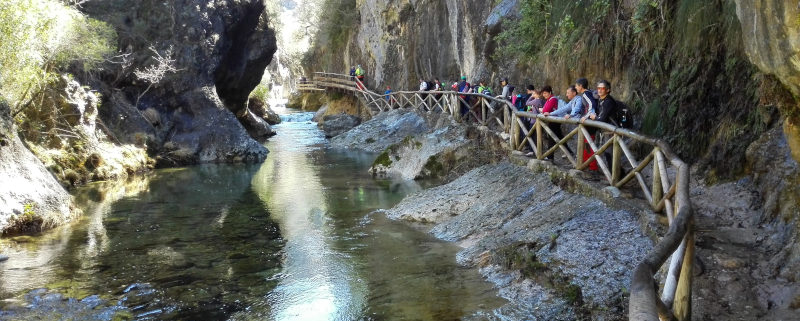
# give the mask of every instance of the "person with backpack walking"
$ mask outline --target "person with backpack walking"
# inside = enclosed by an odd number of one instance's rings
[[[359,64],[356,69],[354,75],[355,73],[356,78],[360,81],[363,86],[360,86],[362,90],[366,88],[364,88],[366,86],[365,79],[365,72],[361,65]]]

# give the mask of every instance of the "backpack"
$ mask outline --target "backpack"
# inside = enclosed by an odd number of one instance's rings
[[[614,115],[615,121],[619,127],[626,128],[633,128],[633,119],[630,110],[626,104],[620,101],[616,101],[617,106]]]
[[[515,98],[516,99],[512,102],[514,106],[518,111],[525,111],[527,106],[526,105],[527,100],[531,97],[528,95],[518,94],[514,96],[511,96]]]

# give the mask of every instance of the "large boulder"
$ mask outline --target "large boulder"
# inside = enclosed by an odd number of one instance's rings
[[[6,103],[0,102],[0,183],[0,234],[5,235],[19,233],[37,232],[58,225],[71,219],[77,211],[72,208],[71,197],[46,168],[42,164],[25,146],[16,134],[16,129],[10,116],[10,111]]]
[[[324,116],[320,125],[325,134],[326,137],[334,137],[339,135],[357,126],[361,123],[361,118],[352,115],[346,114],[337,114],[335,115],[330,115]]]
[[[110,0],[85,2],[80,9],[92,17],[110,23],[117,30],[120,49],[129,54],[129,65],[112,66],[106,69],[108,79],[116,79],[110,83],[96,83],[110,104],[100,116],[123,143],[134,143],[146,136],[151,152],[158,154],[160,163],[178,163],[249,161],[262,161],[268,152],[249,135],[247,129],[255,136],[269,135],[272,131],[265,122],[255,121],[247,105],[247,97],[259,82],[276,49],[275,33],[268,27],[269,19],[262,0],[230,0],[213,2],[194,0],[178,2],[149,0],[139,1]],[[172,67],[177,71],[167,74],[159,83],[152,84],[137,78],[133,72],[159,63],[154,52],[173,58]],[[149,109],[158,112],[159,121],[156,125],[146,118],[142,112]]]
[[[430,128],[424,118],[416,112],[411,110],[406,110],[399,109],[382,113],[352,129],[331,139],[331,145],[338,148],[344,148],[359,149],[372,152],[381,152],[390,146],[401,142],[405,137],[417,135],[425,132]]]

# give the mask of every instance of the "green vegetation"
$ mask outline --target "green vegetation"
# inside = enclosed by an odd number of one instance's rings
[[[375,159],[375,160],[372,165],[374,167],[378,165],[381,165],[387,167],[391,165],[392,164],[392,160],[390,158],[389,154],[390,150],[388,149],[384,151]]]
[[[444,165],[437,159],[436,155],[431,155],[428,159],[424,166],[425,171],[427,172],[427,176],[432,177],[438,177],[443,176],[444,172]]]
[[[261,100],[259,101],[265,102],[268,100],[270,91],[268,85],[262,82],[257,85],[250,94],[248,98],[256,98]]]
[[[352,33],[360,21],[360,12],[356,9],[357,0],[324,0],[320,14],[317,19],[320,32],[313,41],[313,50],[308,52],[303,58],[302,65],[306,68],[314,68],[317,70],[343,70],[351,66],[343,66],[340,53],[344,52]]]
[[[16,114],[33,102],[38,96],[57,75],[71,65],[87,70],[97,67],[103,61],[105,56],[114,52],[115,32],[107,24],[84,16],[78,11],[53,0],[16,0],[5,2],[0,8],[0,85],[0,95],[8,101],[12,107],[12,113]]]

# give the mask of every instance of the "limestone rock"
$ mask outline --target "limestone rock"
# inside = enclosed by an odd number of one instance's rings
[[[53,176],[42,164],[25,146],[16,134],[15,127],[10,117],[10,110],[6,104],[0,102],[0,183],[0,234],[23,232],[35,232],[61,224],[71,219],[76,212],[72,207],[72,201],[69,195]]]
[[[413,111],[397,109],[388,112],[382,113],[352,129],[331,139],[331,145],[340,148],[351,148],[374,152],[381,152],[391,145],[399,143],[406,137],[415,135],[426,132],[429,127],[425,120],[422,116]]]
[[[323,121],[321,124],[322,129],[325,133],[325,137],[334,137],[339,135],[357,126],[361,123],[361,119],[358,117],[346,114],[337,114],[335,115],[328,115],[323,117]]]
[[[796,96],[800,96],[800,8],[797,4],[782,0],[736,0],[736,12],[742,28],[742,36],[749,59],[764,72],[776,75]]]

